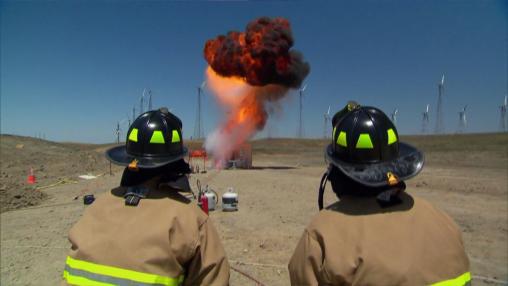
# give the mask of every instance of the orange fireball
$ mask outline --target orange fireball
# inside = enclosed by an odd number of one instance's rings
[[[208,151],[213,154],[218,166],[224,165],[238,148],[242,144],[254,136],[257,131],[262,130],[266,123],[268,116],[265,105],[277,100],[287,93],[288,88],[277,85],[269,85],[261,87],[248,85],[242,78],[236,77],[224,77],[219,75],[212,69],[209,66],[206,72],[208,86],[225,112],[226,117],[222,124],[207,138],[205,146]]]

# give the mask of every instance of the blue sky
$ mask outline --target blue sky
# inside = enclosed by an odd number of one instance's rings
[[[49,140],[103,143],[113,141],[115,124],[139,105],[139,99],[144,88],[151,88],[154,98],[154,106],[167,106],[184,121],[184,137],[193,135],[196,113],[196,88],[203,81],[206,62],[201,54],[206,40],[231,30],[243,30],[248,21],[261,16],[283,16],[291,21],[296,50],[301,51],[311,66],[304,104],[304,130],[307,137],[321,137],[323,133],[323,114],[330,104],[335,112],[352,98],[365,105],[377,106],[389,114],[395,108],[399,109],[397,128],[401,134],[418,134],[421,128],[421,114],[427,103],[431,104],[430,125],[434,130],[438,80],[446,73],[444,103],[446,132],[456,132],[458,124],[458,111],[468,103],[468,132],[496,132],[499,125],[499,108],[508,89],[507,45],[508,5],[506,1],[271,1],[234,2],[88,1],[2,1],[0,5],[0,52],[1,132],[32,136],[43,133]],[[298,101],[294,93],[283,104],[283,113],[275,115],[270,124],[273,135],[287,137],[296,136],[298,117]],[[205,132],[211,131],[220,120],[220,113],[211,95],[207,94],[204,100]]]

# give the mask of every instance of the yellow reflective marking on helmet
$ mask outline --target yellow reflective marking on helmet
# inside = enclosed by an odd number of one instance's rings
[[[356,146],[357,149],[373,149],[373,145],[369,134],[367,133],[361,133],[359,137]]]
[[[180,136],[177,130],[173,130],[172,133],[172,143],[177,143],[181,141],[180,138]]]
[[[390,128],[390,129],[387,130],[388,140],[388,145],[390,145],[396,142],[397,140],[397,136],[395,134],[394,130]]]
[[[338,138],[337,139],[337,144],[344,147],[347,147],[347,137],[346,132],[342,131],[339,134]]]
[[[130,133],[129,136],[129,141],[138,142],[138,130],[137,128],[133,128]]]
[[[432,284],[430,285],[433,286],[461,286],[465,285],[469,282],[471,281],[471,276],[470,272],[467,272],[453,279],[443,281]]]
[[[165,142],[164,137],[161,131],[155,130],[157,131],[154,131],[150,140],[150,143],[159,144],[164,144]]]

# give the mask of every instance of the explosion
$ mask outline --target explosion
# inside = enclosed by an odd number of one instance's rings
[[[287,94],[290,88],[298,88],[310,71],[310,67],[299,52],[290,50],[294,42],[292,36],[289,21],[283,18],[276,18],[272,19],[264,17],[255,20],[248,24],[245,32],[239,32],[233,31],[206,42],[204,50],[204,56],[209,65],[206,72],[208,85],[227,114],[226,119],[218,128],[207,137],[205,144],[207,151],[213,154],[218,167],[223,166],[238,147],[264,128],[269,115],[266,109],[267,105],[277,102]]]

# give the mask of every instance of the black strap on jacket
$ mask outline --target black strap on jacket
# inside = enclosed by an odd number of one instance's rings
[[[325,189],[329,174],[330,174],[332,167],[330,164],[327,170],[323,175],[321,179],[320,184],[318,196],[318,204],[319,210],[322,210],[323,208],[323,201],[324,193]]]

